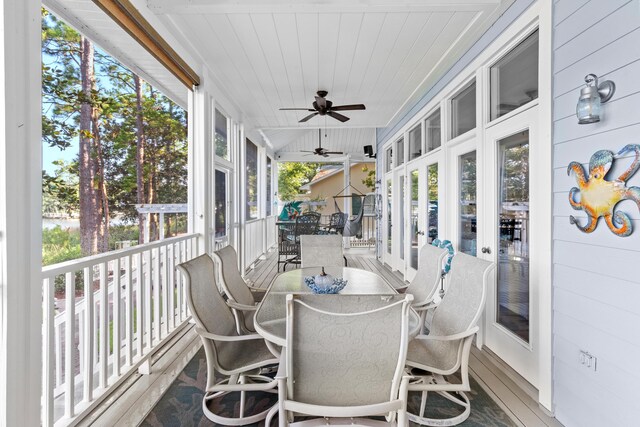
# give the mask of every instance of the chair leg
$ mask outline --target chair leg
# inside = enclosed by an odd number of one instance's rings
[[[419,412],[417,414],[409,412],[407,414],[409,420],[420,425],[433,426],[452,426],[457,425],[467,420],[470,414],[470,401],[467,395],[462,391],[453,392],[445,391],[437,391],[437,384],[447,384],[448,382],[440,375],[419,377],[411,383],[410,390],[422,392]],[[429,390],[420,390],[422,385],[428,387],[442,396],[447,399],[463,408],[463,412],[455,416],[448,418],[431,418],[424,416],[428,399]]]
[[[234,426],[252,424],[257,423],[265,419],[273,407],[256,414],[245,416],[246,399],[245,394],[253,390],[229,390],[229,386],[237,385],[241,388],[243,384],[251,387],[252,384],[259,385],[258,390],[270,393],[278,393],[274,390],[275,384],[273,379],[262,375],[249,375],[238,378],[237,376],[222,380],[212,387],[212,391],[206,392],[202,402],[202,409],[205,416],[210,420],[217,424]],[[240,409],[238,417],[229,417],[217,414],[211,411],[209,407],[211,401],[222,398],[229,393],[240,393]],[[254,385],[253,391],[257,390]],[[277,407],[277,403],[273,406]]]

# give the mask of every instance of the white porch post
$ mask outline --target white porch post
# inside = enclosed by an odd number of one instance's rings
[[[40,426],[42,359],[43,355],[42,336],[41,225],[41,68],[40,1],[0,0],[0,16],[2,28],[0,32],[0,98],[2,102],[0,117],[0,264],[0,426]]]
[[[344,183],[345,189],[343,195],[347,196],[351,195],[350,178],[350,158],[347,154],[344,164]],[[350,215],[351,211],[351,197],[344,197],[344,212]],[[344,248],[350,248],[350,237],[344,237],[343,242]]]
[[[239,216],[238,221],[238,238],[239,248],[236,248],[240,261],[239,267],[241,272],[244,272],[246,268],[246,244],[245,240],[246,232],[247,198],[246,183],[246,149],[244,124],[239,124],[238,137],[236,172],[239,194],[237,201],[237,211]]]
[[[199,86],[194,88],[193,92],[189,94],[189,121],[188,126],[189,140],[189,177],[188,181],[189,189],[189,232],[200,233],[198,248],[200,254],[212,252],[212,247],[210,228],[210,224],[212,216],[212,194],[211,189],[213,164],[211,148],[212,116],[210,109],[209,95],[204,82]]]

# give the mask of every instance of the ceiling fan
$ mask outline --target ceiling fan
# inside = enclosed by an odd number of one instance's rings
[[[309,111],[313,113],[299,120],[300,123],[305,122],[317,115],[323,116],[327,115],[336,119],[342,122],[347,122],[349,118],[335,111],[364,110],[367,108],[362,104],[358,104],[334,106],[332,102],[326,99],[328,92],[323,90],[319,90],[312,105],[313,105],[313,109],[307,108],[279,108],[284,111],[288,110],[291,111],[295,110],[300,111]]]
[[[318,129],[319,139],[319,146],[312,151],[307,151],[303,150],[300,152],[310,153],[314,155],[319,155],[325,157],[329,157],[329,155],[334,154],[344,154],[343,152],[331,151],[329,151],[321,146],[321,129]]]

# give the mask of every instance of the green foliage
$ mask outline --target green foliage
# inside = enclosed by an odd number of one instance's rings
[[[366,165],[362,167],[362,172],[367,172],[367,173],[366,177],[362,180],[362,182],[371,192],[375,191],[376,182],[376,172],[375,168],[373,169],[369,169]]]
[[[129,241],[134,243],[132,244],[137,244],[139,235],[139,228],[135,225],[111,225],[109,233],[109,249],[117,249],[117,242]]]
[[[89,103],[97,114],[96,131],[98,135],[104,166],[104,177],[111,218],[120,217],[131,222],[137,221],[136,136],[136,95],[132,72],[96,46],[95,51],[95,88],[87,98],[81,89],[81,35],[43,8],[42,13],[42,139],[44,150],[58,149],[65,150],[74,149],[79,136],[80,105]],[[187,203],[187,112],[151,86],[143,83],[142,111],[145,137],[145,154],[143,176],[145,187],[146,203]],[[72,162],[55,162],[56,169],[54,173],[43,172],[43,211],[76,213],[80,209],[79,194],[79,168],[77,157]],[[48,248],[45,259],[57,262],[80,257],[81,253],[58,242]],[[111,226],[109,232],[114,234],[110,239],[109,248],[113,249],[116,241],[137,239],[137,224],[120,228]],[[174,220],[172,231],[183,222]],[[49,253],[55,246],[60,250],[60,254]]]
[[[291,200],[300,193],[300,187],[311,181],[321,167],[321,163],[293,162],[284,162],[278,164],[279,175],[278,179],[279,193],[280,200],[285,201]]]
[[[81,256],[80,243],[80,232],[76,230],[63,229],[59,225],[51,229],[43,229],[42,236],[42,246],[43,266],[54,264],[78,258]]]

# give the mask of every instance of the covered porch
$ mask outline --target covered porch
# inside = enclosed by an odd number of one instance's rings
[[[278,217],[283,203],[278,194],[278,166],[285,162],[330,162],[343,165],[344,196],[350,195],[352,165],[374,161],[376,172],[365,238],[344,238],[345,256],[350,267],[372,272],[397,288],[417,278],[420,248],[445,239],[457,251],[495,264],[469,363],[474,386],[513,426],[634,425],[640,412],[633,404],[639,371],[632,362],[640,347],[640,338],[630,328],[640,317],[634,297],[640,295],[635,265],[638,246],[639,202],[620,201],[629,214],[608,224],[597,229],[574,195],[574,176],[567,177],[567,165],[587,167],[595,150],[610,149],[612,160],[630,163],[623,185],[638,185],[636,140],[638,120],[630,114],[640,91],[627,75],[634,75],[640,58],[639,12],[636,1],[597,2],[600,15],[585,1],[485,0],[402,2],[391,0],[353,1],[61,0],[2,1],[3,134],[0,161],[0,426],[153,425],[148,417],[156,413],[201,347],[185,295],[185,280],[175,266],[231,245],[237,252],[237,266],[247,283],[265,290],[278,275]],[[42,211],[41,10],[44,6],[187,111],[188,122],[187,203],[187,230],[174,237],[145,238],[142,244],[42,267]],[[577,125],[574,108],[584,75],[592,73],[623,82],[598,123]],[[339,208],[352,213],[350,197],[343,198]],[[198,412],[200,399],[186,409]],[[608,397],[595,398],[604,389]]]

